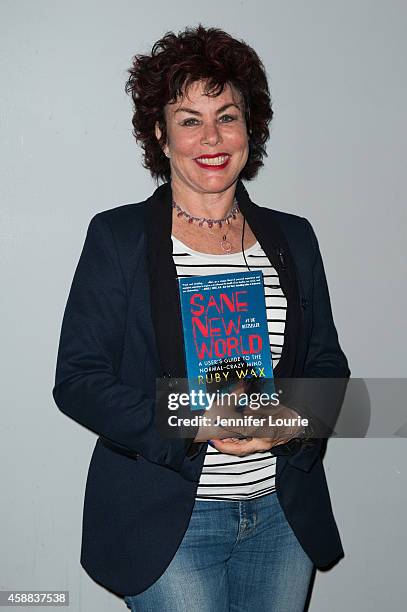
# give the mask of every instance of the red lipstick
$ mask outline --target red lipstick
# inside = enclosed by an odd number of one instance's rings
[[[206,169],[220,170],[225,168],[228,165],[230,158],[229,154],[221,152],[216,154],[207,154],[203,155],[199,158],[195,158],[194,162],[195,161],[199,167]],[[226,160],[221,164],[214,165],[210,164],[206,164],[201,161],[201,159],[212,159],[218,157],[226,157]]]

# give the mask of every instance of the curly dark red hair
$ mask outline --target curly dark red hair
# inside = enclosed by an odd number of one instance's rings
[[[273,114],[265,69],[256,52],[243,41],[237,40],[219,28],[205,28],[200,24],[195,28],[188,27],[177,35],[171,31],[167,33],[153,45],[151,54],[134,56],[125,87],[126,94],[131,94],[134,105],[134,113],[132,119],[133,133],[144,152],[144,165],[155,179],[170,180],[170,164],[162,149],[167,137],[164,110],[165,105],[174,102],[181,97],[192,83],[201,80],[205,80],[205,94],[218,96],[227,84],[233,85],[242,96],[249,139],[249,154],[247,162],[240,174],[240,179],[249,180],[255,177],[259,169],[263,164],[263,157],[267,155],[265,145],[269,137],[269,127]],[[155,122],[159,124],[162,135],[159,143],[155,134]]]

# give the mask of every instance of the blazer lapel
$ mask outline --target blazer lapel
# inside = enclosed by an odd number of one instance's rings
[[[172,242],[171,238],[172,222],[172,192],[170,183],[166,183],[157,188],[147,205],[147,253],[150,285],[151,309],[158,351],[162,370],[161,377],[187,378],[179,292],[176,274],[176,269],[172,256]]]
[[[175,265],[173,261],[171,233],[172,227],[172,192],[170,182],[159,186],[148,201],[146,213],[147,251],[150,287],[152,317],[163,377],[187,378],[179,293]],[[239,179],[236,189],[236,196],[240,209],[269,259],[279,274],[280,282],[288,303],[284,345],[280,361],[274,373],[281,377],[293,376],[297,342],[301,324],[301,312],[295,266],[286,240],[271,210],[257,206],[251,201],[243,184]]]
[[[288,243],[272,210],[259,206],[252,202],[242,182],[238,181],[236,189],[236,195],[239,207],[268,258],[279,274],[280,284],[287,300],[287,309],[283,351],[278,365],[274,371],[274,376],[289,377],[295,375],[294,368],[299,336],[301,329],[302,314],[299,295],[297,274],[294,261],[291,254]]]

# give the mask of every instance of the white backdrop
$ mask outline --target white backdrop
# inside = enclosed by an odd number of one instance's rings
[[[150,50],[152,43],[168,31],[201,24],[222,28],[252,45],[263,59],[268,73],[275,113],[266,165],[256,180],[246,185],[252,198],[257,203],[308,217],[316,230],[325,263],[338,333],[354,377],[404,377],[406,373],[405,211],[406,110],[405,59],[406,2],[400,1],[250,0],[196,3],[179,0],[171,5],[163,0],[148,3],[127,0],[105,1],[0,0],[1,131],[0,156],[2,299],[2,388],[0,480],[3,488],[0,509],[0,589],[70,589],[71,609],[80,612],[124,611],[124,603],[94,583],[79,566],[82,503],[88,464],[96,437],[58,412],[51,395],[62,314],[90,218],[98,211],[147,198],[154,188],[131,133],[131,104],[123,89],[132,55]],[[318,572],[310,607],[311,612],[401,611],[406,598],[405,564],[406,440],[366,440],[331,440],[324,460],[333,504],[347,556],[330,572]]]

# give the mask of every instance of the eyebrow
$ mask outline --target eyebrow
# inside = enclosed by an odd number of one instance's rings
[[[185,112],[190,113],[194,115],[200,115],[202,114],[198,111],[185,107],[180,107],[173,113],[175,114],[178,112]],[[239,106],[233,103],[228,103],[221,107],[221,108],[217,109],[216,113],[218,114],[222,112],[228,108],[232,106],[236,107],[239,111],[240,110]]]

